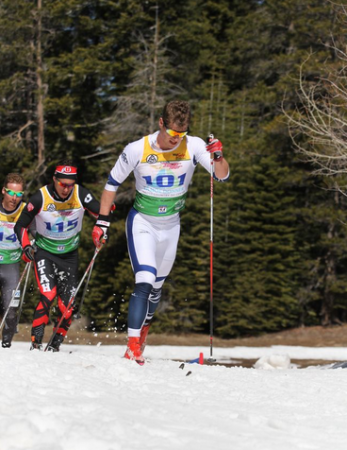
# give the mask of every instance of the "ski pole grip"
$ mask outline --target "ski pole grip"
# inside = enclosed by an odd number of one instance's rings
[[[212,134],[208,134],[210,135],[206,138],[206,143],[209,144],[214,138],[214,134],[210,133]]]

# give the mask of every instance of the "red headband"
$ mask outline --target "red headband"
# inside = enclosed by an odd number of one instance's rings
[[[77,168],[72,166],[65,166],[61,165],[63,166],[57,166],[55,170],[55,174],[58,174],[70,176],[73,175],[77,175]]]
[[[63,179],[66,178],[74,180],[77,180],[77,167],[65,165],[61,165],[56,167],[54,175],[57,178]]]

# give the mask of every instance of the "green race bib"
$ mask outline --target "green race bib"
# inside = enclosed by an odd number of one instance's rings
[[[167,216],[172,215],[179,212],[184,209],[185,206],[186,194],[178,197],[170,198],[160,198],[148,196],[137,192],[136,194],[135,201],[133,207],[138,211],[144,214],[155,216]]]

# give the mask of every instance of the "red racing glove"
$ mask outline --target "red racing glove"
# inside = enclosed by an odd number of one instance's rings
[[[34,261],[34,248],[30,245],[28,245],[23,248],[23,250],[22,259],[27,263]]]
[[[213,157],[215,161],[221,161],[223,158],[223,146],[221,142],[217,139],[210,137],[206,146],[206,150],[210,153],[213,154]]]
[[[102,245],[108,241],[108,230],[110,226],[109,216],[99,215],[98,220],[97,220],[92,232],[92,237],[94,244],[96,248],[100,248]]]

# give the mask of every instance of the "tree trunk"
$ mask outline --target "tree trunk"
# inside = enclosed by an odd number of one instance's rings
[[[157,85],[157,72],[158,62],[159,40],[159,23],[158,8],[158,4],[155,8],[156,12],[155,30],[154,43],[153,67],[152,75],[151,92],[150,118],[150,133],[153,133],[155,128],[155,112]]]
[[[38,165],[40,168],[43,164],[45,159],[45,151],[44,128],[44,116],[43,93],[43,89],[42,74],[43,70],[42,59],[42,47],[41,43],[42,33],[42,20],[41,16],[42,6],[42,0],[38,0],[37,7],[38,5],[37,28],[37,38],[36,55],[37,61],[36,76],[37,88],[38,92],[37,105],[37,113],[38,135],[37,139],[38,151]]]

